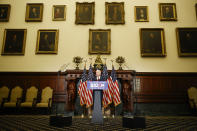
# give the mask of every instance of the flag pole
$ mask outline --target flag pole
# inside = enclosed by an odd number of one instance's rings
[[[111,59],[112,65],[112,67],[114,67],[113,63],[114,61],[115,60]]]
[[[106,64],[106,62],[107,58],[103,58],[105,62],[105,66]]]
[[[84,65],[84,69],[86,69],[86,66],[87,60],[84,60],[85,64]]]
[[[92,59],[94,58],[90,57],[89,59],[90,61],[90,65],[92,65]]]
[[[85,106],[83,104],[82,108],[83,112],[82,113],[81,118],[84,118],[85,112]],[[85,64],[84,65],[84,69],[86,69],[86,65],[87,61],[85,58],[84,62]]]

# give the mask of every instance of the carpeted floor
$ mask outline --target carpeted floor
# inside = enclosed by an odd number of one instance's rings
[[[72,126],[68,127],[60,128],[49,126],[49,116],[45,115],[3,115],[1,116],[0,117],[0,131],[63,131],[67,130],[72,131],[126,131],[130,130],[134,131],[138,131],[142,130],[147,131],[197,131],[197,117],[186,116],[182,117],[180,116],[174,117],[176,116],[170,117],[160,117],[162,116],[156,117],[150,117],[146,116],[146,128],[144,129],[135,129],[123,128],[122,125],[122,118],[120,117],[110,118],[106,118],[104,121],[104,125],[99,125],[91,124],[90,121],[92,120],[87,118],[73,117]]]

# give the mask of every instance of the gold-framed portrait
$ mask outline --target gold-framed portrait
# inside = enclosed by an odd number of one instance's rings
[[[55,29],[41,29],[39,30],[38,31],[37,41],[36,50],[36,54],[57,54],[58,50],[58,42],[59,34],[59,30]]]
[[[159,12],[160,20],[163,21],[177,21],[177,17],[176,4],[174,3],[159,3]]]
[[[165,57],[166,55],[165,41],[164,34],[164,29],[162,28],[141,28],[140,31],[140,42],[141,56],[144,57],[144,56],[147,57]]]
[[[135,17],[135,21],[138,22],[148,22],[149,21],[148,6],[136,6],[134,7]]]
[[[111,29],[89,29],[89,54],[110,54],[111,52]]]
[[[25,54],[26,38],[27,33],[27,29],[5,29],[4,34],[3,44],[2,49],[1,55],[23,55]]]
[[[43,17],[43,10],[44,6],[43,3],[28,3],[26,6],[26,14],[25,21],[28,22],[41,22]]]
[[[197,55],[197,43],[196,45],[197,39],[197,28],[193,28],[189,27],[190,28],[176,28],[177,43],[178,51],[179,56],[194,57],[196,57]]]
[[[95,8],[95,2],[87,3],[89,2],[84,2],[82,3],[76,2],[76,15],[75,24],[92,24],[92,25],[94,24]]]
[[[197,18],[197,2],[195,6],[196,14],[196,20]]]
[[[8,22],[9,20],[10,15],[11,5],[7,4],[0,4],[0,22]]]
[[[105,17],[106,24],[125,24],[125,15],[124,6],[124,2],[113,2],[111,3],[105,2],[105,15],[106,19]]]
[[[55,21],[65,21],[66,19],[66,5],[53,5],[52,16],[52,20]]]

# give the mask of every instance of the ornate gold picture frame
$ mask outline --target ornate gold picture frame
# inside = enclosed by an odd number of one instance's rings
[[[109,29],[89,29],[89,54],[110,54],[111,52],[111,30]]]
[[[26,40],[27,30],[25,29],[5,29],[4,33],[4,37],[3,42],[2,50],[1,54],[4,55],[23,55],[25,54],[25,50]]]
[[[43,17],[43,10],[44,6],[43,3],[32,3],[30,4],[31,3],[27,4],[26,9],[26,19],[25,17],[26,22],[41,22]]]
[[[43,30],[38,30],[37,43],[36,50],[36,54],[57,54],[58,50],[58,44],[59,30],[55,29],[41,29]]]
[[[160,28],[141,28],[140,31],[140,42],[141,56],[144,57],[144,56],[147,57],[162,57],[166,56],[165,40],[164,35],[164,29]]]
[[[159,15],[160,13],[159,17],[160,15],[160,20],[163,21],[177,21],[177,17],[176,4],[174,3],[159,3]]]
[[[177,42],[178,52],[179,56],[185,56],[190,57],[195,56],[196,58],[197,54],[197,36],[196,38],[197,34],[197,28],[193,28],[189,27],[191,28],[176,28]]]
[[[110,3],[106,2],[105,5],[105,14],[106,12],[105,16],[106,24],[125,24],[125,15],[124,6],[124,2],[117,3],[119,2],[114,2]]]
[[[94,24],[95,8],[95,2],[90,3],[86,2],[81,3],[77,2],[76,3],[76,18],[75,23],[78,24],[85,24],[83,25],[88,24],[92,24],[92,25]]]
[[[149,21],[148,6],[136,6],[134,7],[135,17],[135,21],[138,22],[148,22]]]
[[[195,6],[196,14],[196,20],[197,18],[197,2]]]
[[[52,15],[52,20],[55,21],[65,21],[66,19],[66,5],[55,5],[53,6]]]
[[[11,6],[8,4],[0,4],[0,22],[8,22],[9,21]]]

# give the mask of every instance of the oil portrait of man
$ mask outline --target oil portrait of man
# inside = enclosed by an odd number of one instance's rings
[[[197,18],[197,4],[195,5],[196,15],[196,20]]]
[[[197,45],[196,43],[197,39],[196,35],[197,37],[197,28],[178,28],[176,29],[178,45],[178,50],[179,56],[197,56]]]
[[[106,5],[105,9],[106,7],[106,24],[123,24],[125,23],[124,16],[124,2],[118,3],[115,2],[111,3],[106,2],[105,7]]]
[[[0,22],[8,22],[9,20],[10,12],[11,6],[10,5],[6,5],[2,4],[4,5],[0,5]]]
[[[55,21],[59,21],[67,19],[66,18],[66,12],[65,14],[66,6],[64,5],[54,5],[53,8],[53,20]]]
[[[148,21],[148,7],[146,6],[135,6],[135,21],[138,22]]]
[[[140,30],[141,44],[141,55],[144,56],[165,56],[165,49],[164,36],[163,29],[146,29],[144,28]]]
[[[42,3],[40,4],[27,4],[26,11],[26,16],[25,20],[28,22],[32,22],[30,21],[34,22],[38,22],[42,21],[43,11],[43,4]]]
[[[4,8],[0,8],[0,19],[5,19],[7,16],[6,9]]]
[[[163,6],[163,10],[162,8],[163,12],[163,17],[166,18],[173,18],[174,17],[173,10],[172,6]]]
[[[176,5],[175,3],[161,3],[159,4],[160,12],[160,20],[165,21],[176,21],[177,20]]]
[[[26,34],[26,29],[5,29],[5,33],[3,46],[2,51],[2,55],[24,55],[25,48]]]
[[[38,53],[57,53],[58,35],[58,30],[39,30],[38,33],[38,38],[36,52],[36,53],[40,54]]]
[[[108,30],[91,30],[90,28],[90,33],[89,48],[89,53],[92,54],[109,54],[110,52],[111,45],[110,42],[110,32],[109,28]]]
[[[94,24],[94,17],[95,11],[94,7],[95,9],[95,4],[94,2],[90,3],[85,2],[83,3],[78,3],[77,1],[76,8],[76,19],[75,23],[78,24]]]
[[[30,7],[29,16],[29,18],[39,18],[40,16],[40,8],[38,7]]]

